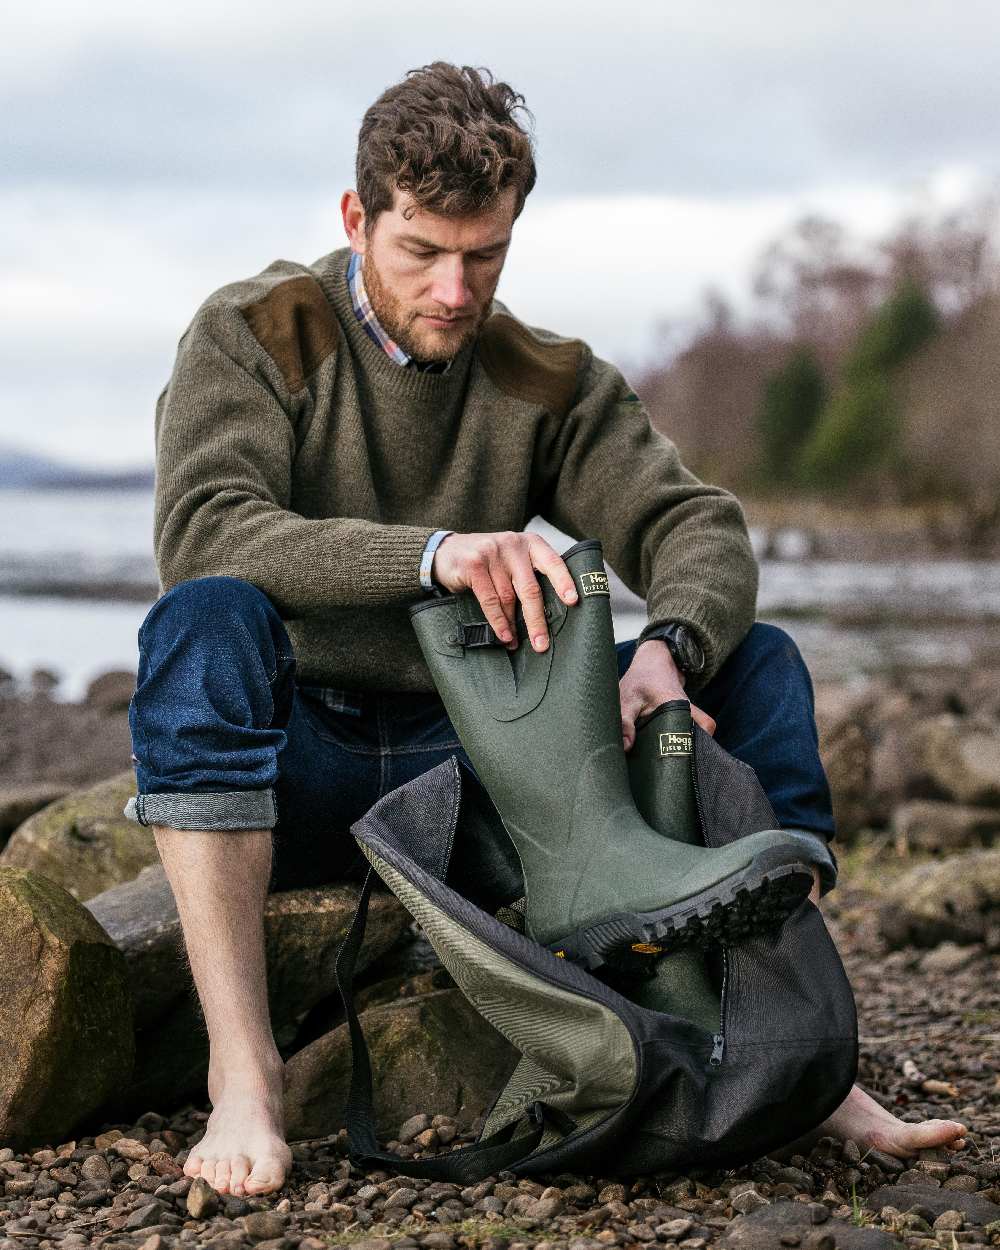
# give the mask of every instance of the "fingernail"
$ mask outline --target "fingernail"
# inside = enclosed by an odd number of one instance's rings
[[[511,640],[511,635],[509,630],[501,630],[499,636],[503,642],[508,642]]]
[[[565,597],[566,602],[574,602],[578,599],[578,595],[575,589],[571,589],[566,592]]]
[[[547,644],[547,637],[543,634],[539,634],[534,637],[534,644],[540,650],[545,648]]]

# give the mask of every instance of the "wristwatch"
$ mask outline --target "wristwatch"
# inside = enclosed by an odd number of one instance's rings
[[[643,642],[653,638],[663,640],[668,648],[676,666],[686,676],[693,675],[701,672],[705,665],[704,650],[691,629],[682,623],[671,622],[652,630],[643,637]]]

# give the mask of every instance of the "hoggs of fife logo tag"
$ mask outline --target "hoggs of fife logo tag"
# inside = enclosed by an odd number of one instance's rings
[[[685,756],[692,754],[692,734],[688,732],[661,732],[659,736],[659,750],[660,756]]]
[[[583,595],[603,594],[610,595],[609,584],[607,574],[601,571],[585,572],[580,575],[581,590]]]

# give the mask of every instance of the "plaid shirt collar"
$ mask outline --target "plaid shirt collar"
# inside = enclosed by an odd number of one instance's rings
[[[347,271],[348,283],[355,315],[371,339],[382,348],[395,362],[404,367],[412,366],[422,372],[446,373],[450,367],[451,361],[418,363],[391,339],[379,322],[367,296],[363,280],[360,254],[352,252]]]

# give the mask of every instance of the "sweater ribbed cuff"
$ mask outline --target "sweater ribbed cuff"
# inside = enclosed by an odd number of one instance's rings
[[[637,638],[637,646],[645,641],[651,633],[671,623],[682,624],[691,630],[703,651],[705,659],[704,667],[700,672],[687,675],[685,681],[685,689],[690,692],[701,688],[712,678],[726,658],[716,632],[710,628],[689,603],[679,603],[675,609],[658,605]]]
[[[422,555],[430,538],[435,532],[434,527],[395,525],[387,528],[386,532],[373,534],[368,544],[365,566],[357,571],[364,597],[380,598],[384,601],[410,596],[419,597],[424,593],[421,583],[420,566]]]

